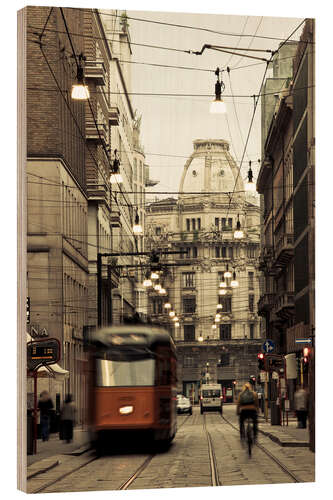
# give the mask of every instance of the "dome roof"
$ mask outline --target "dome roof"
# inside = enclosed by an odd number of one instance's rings
[[[195,196],[196,199],[200,195],[196,194],[190,194],[201,192],[204,197],[204,193],[215,193],[214,198],[218,197],[220,199],[228,198],[228,193],[233,192],[234,187],[238,197],[240,191],[244,191],[244,185],[241,175],[238,175],[238,168],[235,161],[229,152],[229,144],[226,140],[220,139],[198,139],[193,142],[194,147],[194,151],[185,164],[179,188],[180,194],[179,198],[182,199]],[[235,187],[236,178],[237,182]]]

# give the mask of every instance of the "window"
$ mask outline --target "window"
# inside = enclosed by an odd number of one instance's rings
[[[220,258],[220,247],[216,246],[215,249],[215,258]]]
[[[193,368],[197,367],[198,363],[197,358],[195,357],[185,356],[184,359],[184,368]]]
[[[195,287],[195,273],[193,272],[185,272],[187,273],[182,273],[183,275],[183,287],[186,288],[191,288]]]
[[[253,245],[249,245],[247,249],[247,254],[249,258],[255,258],[256,256],[256,247]]]
[[[195,313],[196,309],[196,297],[194,296],[187,296],[183,297],[183,312],[186,313]]]
[[[229,247],[228,250],[228,255],[230,259],[233,259],[233,247]]]
[[[161,227],[156,227],[155,230],[155,234],[157,235],[161,235]]]
[[[222,246],[222,258],[226,258],[227,254],[225,245],[223,248]]]
[[[154,386],[155,359],[149,359],[133,360],[129,359],[120,361],[103,359],[97,359],[96,364],[97,371],[96,376],[96,383],[97,387],[145,386]]]
[[[250,324],[250,339],[254,339],[254,326],[255,326],[254,324]]]
[[[186,341],[190,341],[195,340],[195,326],[193,325],[184,325],[184,340]]]
[[[192,247],[192,254],[193,258],[197,258],[198,254],[198,250],[197,247]]]
[[[230,340],[231,338],[231,324],[221,324],[220,327],[220,340]]]
[[[230,364],[230,354],[228,353],[223,352],[220,354],[219,365],[222,366],[229,366]]]
[[[185,248],[185,249],[187,253],[186,252],[186,256],[187,260],[189,258],[191,258],[191,256],[190,252],[191,248],[189,247]]]
[[[249,286],[249,290],[253,290],[254,288],[254,273],[252,272],[248,272],[248,278]]]
[[[190,231],[190,219],[186,219],[186,230],[189,231]]]
[[[249,310],[250,312],[254,312],[254,295],[252,294],[250,295],[249,296]]]
[[[152,305],[153,303],[153,314],[162,314],[163,312],[163,298],[155,297],[157,298],[153,298]]]
[[[232,228],[232,218],[227,218],[229,219],[223,218],[221,220],[222,226],[222,230],[226,231],[230,231]]]
[[[219,296],[219,303],[222,304],[222,313],[231,313],[232,311],[232,298],[229,296]]]
[[[215,225],[218,229],[219,227],[219,218],[215,218]]]
[[[201,228],[201,219],[199,218],[197,218],[197,225],[199,227],[197,227],[199,231]]]
[[[192,223],[192,230],[194,231],[196,228],[196,220],[193,218],[191,219]]]

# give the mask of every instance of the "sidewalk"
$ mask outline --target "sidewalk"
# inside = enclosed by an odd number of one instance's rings
[[[288,425],[271,425],[269,417],[267,424],[264,418],[261,414],[258,420],[259,432],[265,435],[275,442],[282,446],[295,447],[309,447],[309,428],[301,429],[297,428],[297,419],[293,417],[289,417]]]
[[[27,455],[27,474],[28,478],[55,467],[59,462],[59,455],[73,454],[77,451],[78,455],[89,448],[89,435],[87,430],[80,427],[74,429],[73,441],[70,444],[60,440],[58,434],[51,434],[49,441],[44,442],[40,439],[37,440],[37,454],[33,455]]]

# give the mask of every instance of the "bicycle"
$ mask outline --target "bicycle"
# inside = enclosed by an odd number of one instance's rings
[[[250,418],[246,418],[244,424],[244,429],[246,423],[246,434],[248,453],[249,457],[251,457],[252,453],[252,449],[254,442],[254,435],[252,419]]]

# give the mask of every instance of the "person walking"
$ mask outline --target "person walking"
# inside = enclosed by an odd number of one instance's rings
[[[294,396],[294,409],[295,409],[298,422],[298,428],[306,428],[308,412],[309,401],[308,394],[306,390],[299,386]]]
[[[258,428],[257,423],[257,414],[259,410],[259,406],[258,397],[257,393],[253,390],[253,386],[249,381],[243,385],[241,393],[239,395],[237,405],[237,415],[239,415],[240,436],[242,441],[244,438],[244,422],[246,418],[251,418],[253,423],[253,430],[255,441],[257,437]]]
[[[53,407],[53,403],[48,391],[44,390],[40,395],[40,398],[38,404],[38,409],[40,412],[41,436],[43,441],[49,441],[50,425],[50,414]]]
[[[61,412],[61,428],[60,439],[62,439],[69,443],[73,440],[73,429],[75,422],[76,412],[76,408],[71,394],[68,394],[63,405]]]

